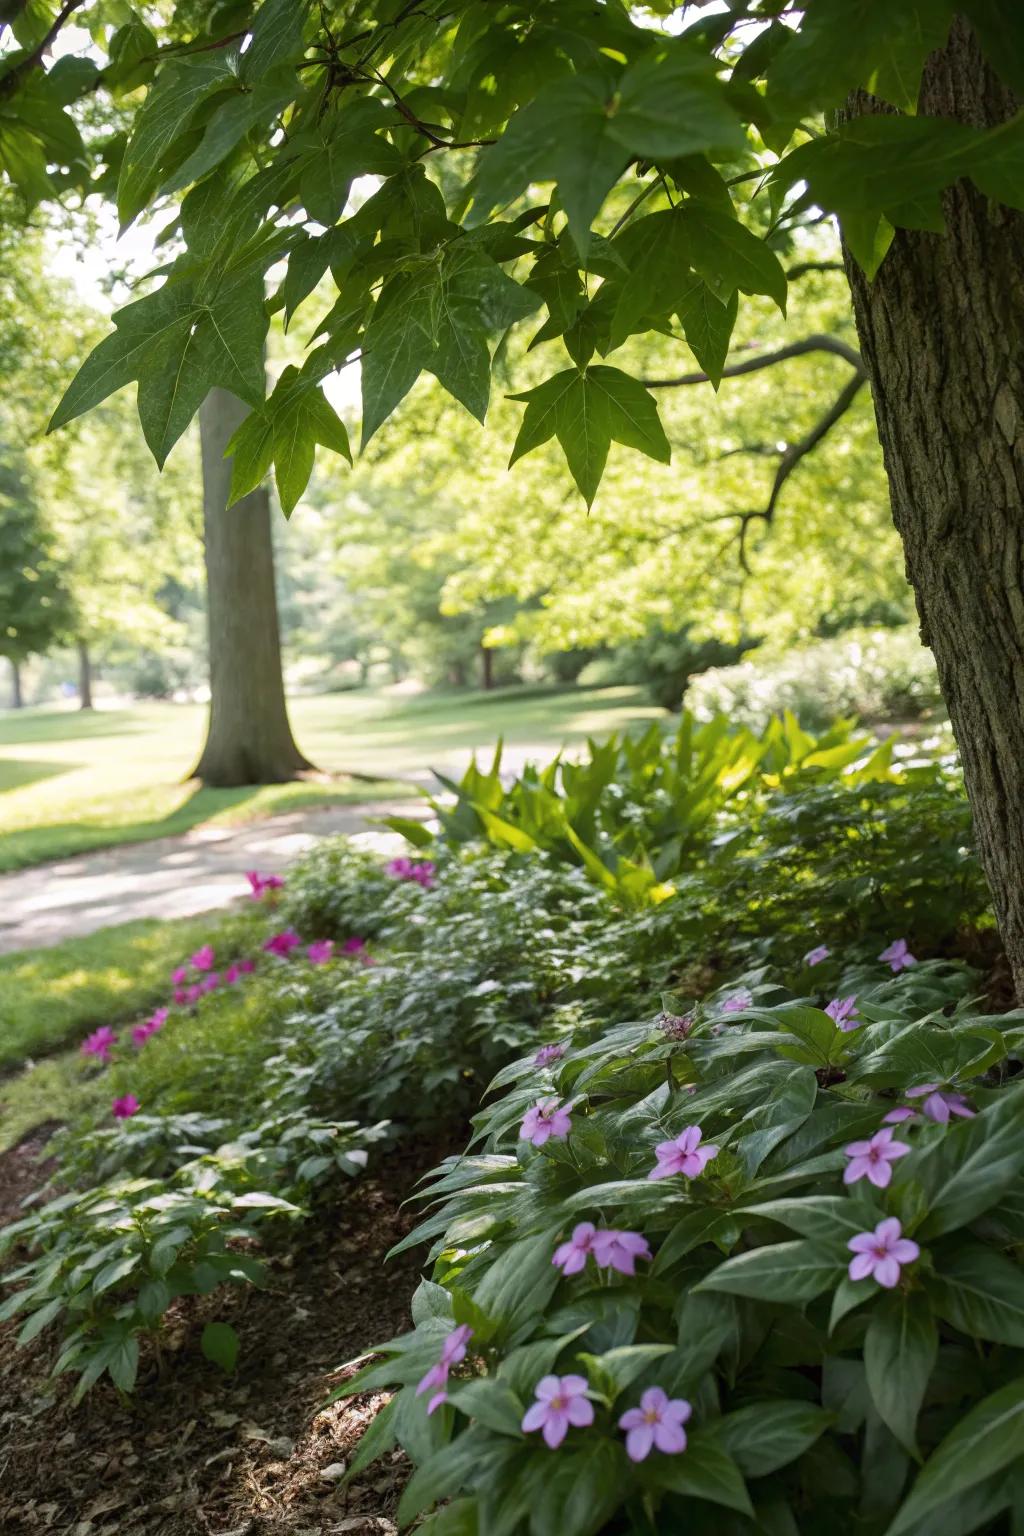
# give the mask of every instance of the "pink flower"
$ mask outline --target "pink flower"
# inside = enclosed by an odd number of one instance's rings
[[[840,999],[833,999],[826,1007],[824,1011],[843,1031],[849,1032],[857,1028],[864,1022],[857,1013],[857,999],[855,995]]]
[[[171,977],[172,984],[176,987],[180,987],[188,982],[190,973],[189,968],[184,966],[180,966],[172,972]]]
[[[140,1048],[147,1042],[153,1032],[154,1032],[147,1021],[133,1027],[131,1031],[131,1038],[134,1044]]]
[[[272,953],[285,958],[292,950],[301,945],[301,939],[294,929],[289,928],[267,939],[262,946],[264,951]]]
[[[250,958],[244,958],[237,962],[237,970],[239,974],[250,974],[254,972],[255,968],[255,961]]]
[[[892,1175],[891,1163],[908,1154],[911,1149],[907,1145],[892,1140],[894,1132],[887,1128],[879,1131],[868,1140],[862,1140],[847,1145],[844,1152],[851,1160],[844,1172],[844,1183],[851,1184],[866,1176],[876,1188],[886,1188],[891,1181]]]
[[[240,969],[237,963],[233,963],[226,968],[224,975],[224,983],[227,985],[232,985],[238,981],[240,976]]]
[[[661,1143],[656,1148],[657,1166],[648,1173],[648,1180],[657,1180],[681,1174],[689,1178],[696,1177],[702,1173],[707,1163],[717,1155],[719,1148],[712,1144],[701,1146],[702,1132],[698,1126],[688,1126],[676,1139]]]
[[[195,1006],[202,994],[202,987],[198,984],[193,984],[186,988],[184,1000],[187,1006]]]
[[[751,1006],[753,999],[749,990],[743,988],[732,994],[721,1003],[720,1011],[724,1013],[736,1013],[746,1010]]]
[[[830,956],[831,952],[829,948],[823,945],[818,945],[806,953],[804,957],[804,964],[810,967],[815,966],[822,962]]]
[[[521,1427],[527,1433],[541,1429],[548,1448],[555,1449],[562,1443],[570,1425],[584,1427],[594,1423],[594,1409],[587,1397],[588,1383],[585,1377],[571,1374],[562,1377],[547,1375],[540,1379],[535,1388],[536,1402],[526,1411]]]
[[[340,949],[343,954],[359,958],[364,964],[369,965],[374,964],[368,951],[366,941],[359,937],[351,937],[343,942]]]
[[[320,940],[309,945],[307,949],[307,956],[311,964],[318,965],[326,963],[331,959],[334,947],[333,940]]]
[[[91,1055],[106,1063],[110,1061],[110,1050],[116,1043],[117,1037],[113,1029],[108,1026],[101,1026],[88,1036],[82,1043],[80,1049],[82,1054],[87,1056]]]
[[[461,1362],[466,1357],[468,1341],[473,1336],[473,1329],[467,1325],[460,1325],[447,1335],[442,1346],[441,1359],[441,1364],[447,1367]]]
[[[898,1106],[887,1113],[883,1118],[883,1124],[899,1124],[908,1121],[917,1119],[915,1111],[906,1106]]]
[[[597,1231],[593,1241],[593,1254],[598,1268],[611,1268],[622,1274],[629,1276],[636,1275],[635,1262],[638,1257],[649,1261],[652,1256],[647,1240],[640,1233],[610,1229]]]
[[[571,1116],[568,1108],[560,1105],[556,1097],[538,1101],[538,1103],[526,1111],[520,1129],[520,1139],[528,1139],[536,1148],[544,1145],[550,1138],[565,1139],[568,1135],[571,1128]]]
[[[385,867],[386,872],[396,879],[416,882],[426,889],[432,888],[435,883],[436,865],[431,861],[416,861],[403,857],[392,859]]]
[[[920,1251],[918,1244],[901,1236],[901,1224],[897,1218],[889,1217],[880,1222],[873,1232],[861,1233],[849,1240],[847,1246],[856,1255],[849,1264],[848,1273],[851,1281],[858,1281],[872,1275],[880,1286],[889,1290],[899,1283],[901,1265],[909,1264],[919,1257]]]
[[[216,972],[212,972],[204,977],[200,985],[200,991],[205,994],[211,992],[220,986],[220,975]]]
[[[212,969],[215,959],[213,947],[207,943],[191,956],[191,963],[195,970],[202,972]]]
[[[132,1093],[122,1097],[114,1099],[112,1106],[112,1115],[116,1118],[122,1119],[131,1118],[139,1112],[140,1104],[137,1098]]]
[[[878,956],[879,960],[888,963],[894,974],[914,966],[917,962],[916,958],[910,953],[905,939],[901,938],[894,941]]]
[[[593,1241],[597,1230],[592,1222],[585,1222],[575,1225],[570,1239],[559,1246],[553,1256],[552,1263],[561,1269],[566,1276],[577,1274],[585,1268],[588,1256],[593,1252]]]
[[[250,895],[255,900],[260,900],[269,892],[281,889],[285,883],[283,879],[276,875],[264,875],[256,871],[246,871],[246,877],[250,885]]]
[[[468,1340],[472,1337],[473,1329],[467,1325],[460,1325],[445,1338],[439,1360],[421,1379],[416,1390],[417,1397],[437,1388],[427,1406],[428,1417],[447,1399],[446,1387],[450,1366],[461,1362],[465,1358]]]
[[[562,1058],[565,1053],[565,1046],[560,1044],[548,1044],[541,1047],[534,1058],[534,1063],[539,1066],[545,1067]]]
[[[619,1418],[619,1427],[627,1431],[626,1446],[628,1456],[635,1462],[643,1461],[654,1447],[664,1454],[678,1454],[686,1449],[687,1437],[683,1426],[693,1414],[691,1404],[683,1399],[670,1399],[661,1387],[651,1387],[642,1394],[639,1406],[628,1410]]]
[[[924,1114],[937,1123],[948,1124],[951,1114],[965,1118],[972,1118],[976,1113],[966,1102],[961,1094],[954,1092],[941,1090],[938,1084],[933,1083],[907,1089],[907,1098],[923,1098],[922,1110]]]
[[[183,1006],[187,1004],[188,1000],[188,993],[186,988],[182,987],[175,987],[173,995],[173,1001],[178,1006]]]

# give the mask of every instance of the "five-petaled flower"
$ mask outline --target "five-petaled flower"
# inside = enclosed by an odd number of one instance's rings
[[[589,1256],[593,1256],[598,1267],[615,1269],[618,1273],[634,1276],[636,1258],[651,1259],[652,1255],[647,1241],[640,1233],[610,1229],[598,1229],[592,1222],[582,1222],[574,1227],[570,1239],[556,1249],[552,1261],[567,1276],[578,1274],[584,1269]]]
[[[301,944],[301,939],[294,929],[289,928],[272,936],[265,941],[262,947],[266,951],[284,957]]]
[[[534,1058],[535,1065],[545,1067],[561,1059],[565,1053],[565,1046],[560,1044],[546,1044],[539,1049]]]
[[[813,948],[804,955],[804,962],[808,967],[813,967],[819,964],[829,957],[831,953],[830,949],[824,945],[818,945]]]
[[[964,1118],[972,1118],[976,1113],[967,1103],[960,1093],[941,1089],[939,1084],[931,1083],[907,1089],[907,1098],[923,1098],[921,1107],[924,1114],[937,1123],[948,1124],[951,1114]]]
[[[110,1061],[110,1050],[116,1043],[117,1037],[113,1029],[108,1026],[101,1026],[89,1035],[82,1043],[80,1048],[82,1055],[91,1055],[106,1063]]]
[[[906,939],[901,938],[892,942],[878,957],[880,961],[888,963],[894,974],[914,966],[917,962],[915,957],[909,950]]]
[[[122,1119],[130,1118],[137,1114],[141,1106],[135,1095],[129,1094],[122,1097],[115,1098],[112,1105],[112,1114],[115,1118]]]
[[[326,963],[331,959],[334,947],[333,941],[325,939],[314,942],[307,947],[307,956],[311,964],[319,965]]]
[[[692,1415],[691,1403],[683,1399],[670,1399],[662,1388],[656,1386],[647,1389],[641,1396],[640,1405],[626,1411],[619,1419],[619,1427],[627,1431],[626,1440],[626,1451],[632,1461],[639,1462],[645,1459],[653,1448],[665,1454],[677,1454],[685,1451],[687,1443],[686,1431],[682,1427]]]
[[[250,887],[250,894],[254,900],[261,900],[268,893],[281,889],[285,883],[282,877],[273,874],[264,875],[257,871],[245,871]]]
[[[214,948],[209,944],[205,944],[191,956],[191,963],[195,970],[202,972],[212,970],[215,961]]]
[[[428,1391],[434,1391],[427,1405],[428,1415],[432,1414],[447,1398],[446,1389],[449,1371],[452,1365],[459,1363],[465,1358],[468,1340],[472,1337],[473,1329],[467,1325],[459,1325],[444,1340],[439,1360],[421,1379],[416,1390],[416,1397]]]
[[[855,994],[847,997],[833,999],[826,1007],[824,1011],[843,1031],[849,1032],[857,1028],[864,1022],[857,1012],[857,999]]]
[[[701,1145],[702,1133],[699,1126],[688,1126],[673,1140],[660,1143],[655,1150],[658,1165],[647,1174],[648,1180],[657,1180],[681,1174],[689,1178],[696,1177],[702,1173],[707,1163],[717,1155],[719,1148],[713,1144]]]
[[[888,1187],[892,1177],[891,1163],[910,1153],[911,1148],[903,1143],[893,1140],[894,1132],[887,1127],[875,1133],[869,1140],[860,1140],[846,1146],[845,1153],[850,1160],[844,1172],[844,1183],[851,1184],[866,1176],[875,1187],[882,1188]]]
[[[549,1448],[555,1449],[562,1443],[570,1425],[584,1427],[594,1423],[594,1408],[586,1395],[589,1385],[585,1377],[573,1374],[562,1376],[548,1375],[541,1378],[535,1388],[536,1400],[523,1417],[521,1428],[528,1433],[540,1429]]]
[[[529,1140],[536,1147],[542,1146],[550,1139],[566,1139],[571,1128],[571,1115],[568,1107],[560,1105],[557,1098],[547,1098],[539,1101],[526,1111],[520,1129],[520,1138]]]
[[[734,1013],[744,1011],[750,1007],[753,1000],[752,995],[748,989],[741,988],[721,1002],[721,1013]]]
[[[848,1273],[851,1281],[858,1281],[872,1275],[879,1285],[887,1289],[893,1289],[899,1282],[901,1266],[911,1263],[919,1257],[920,1249],[916,1243],[902,1236],[901,1224],[897,1218],[889,1217],[880,1222],[873,1232],[861,1233],[849,1240],[847,1246],[855,1255],[849,1265]]]

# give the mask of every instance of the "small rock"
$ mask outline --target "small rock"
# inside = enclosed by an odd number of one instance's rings
[[[319,1475],[321,1479],[329,1481],[337,1481],[343,1477],[347,1468],[347,1463],[344,1461],[340,1461],[328,1465],[320,1470]]]

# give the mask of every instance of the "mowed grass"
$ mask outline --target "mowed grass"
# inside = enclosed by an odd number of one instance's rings
[[[290,705],[296,738],[324,776],[291,784],[223,790],[205,788],[184,779],[198,757],[206,720],[205,706],[147,702],[125,709],[99,709],[89,714],[63,708],[0,712],[0,873],[116,844],[179,834],[211,822],[231,824],[318,805],[415,793],[410,780],[434,768],[458,772],[472,751],[490,752],[499,738],[520,755],[525,747],[542,756],[587,736],[633,728],[665,715],[636,688],[598,689],[508,689],[489,694],[405,695],[385,689],[297,698]],[[347,775],[369,775],[378,783]]]

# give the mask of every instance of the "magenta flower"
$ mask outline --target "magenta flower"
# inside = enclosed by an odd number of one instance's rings
[[[122,1119],[131,1118],[139,1112],[141,1106],[137,1098],[132,1093],[122,1097],[114,1099],[112,1106],[112,1114],[115,1118]]]
[[[373,962],[368,950],[366,940],[360,937],[350,937],[341,944],[341,953],[358,958],[365,964],[370,966]]]
[[[749,990],[743,988],[732,994],[721,1003],[720,1010],[724,1013],[736,1013],[746,1010],[751,1006],[753,999]]]
[[[907,1098],[923,1098],[922,1112],[938,1124],[948,1124],[951,1114],[965,1118],[973,1118],[976,1112],[968,1105],[961,1093],[942,1090],[938,1084],[933,1083],[907,1089]]]
[[[829,957],[831,953],[830,949],[826,946],[822,945],[818,945],[806,953],[804,957],[804,962],[808,967],[813,967],[819,964]]]
[[[289,953],[301,944],[301,939],[294,929],[289,928],[267,939],[262,946],[264,951],[272,953],[282,957],[287,957]]]
[[[195,970],[202,972],[210,970],[214,964],[215,957],[213,947],[207,943],[191,956],[191,963]]]
[[[267,893],[281,889],[285,883],[283,879],[276,875],[264,875],[254,870],[245,872],[250,886],[250,894],[253,900],[261,900]]]
[[[176,1006],[185,1006],[188,1001],[188,990],[184,987],[176,987],[173,994],[173,1000]]]
[[[385,867],[388,874],[399,880],[416,882],[426,889],[432,888],[435,883],[436,865],[431,861],[417,861],[404,857],[399,857],[390,861]]]
[[[110,1062],[110,1050],[116,1043],[117,1037],[113,1029],[108,1026],[101,1026],[93,1032],[82,1042],[80,1050],[83,1055],[96,1057],[104,1063]]]
[[[333,941],[328,939],[314,942],[307,947],[307,956],[311,964],[318,965],[326,963],[331,959],[334,947]]]
[[[911,1240],[902,1237],[900,1221],[892,1216],[880,1222],[873,1232],[861,1233],[849,1240],[847,1247],[856,1255],[849,1264],[848,1273],[851,1281],[858,1281],[872,1275],[880,1286],[891,1290],[900,1280],[900,1267],[916,1260],[920,1253],[919,1246]]]
[[[610,1229],[596,1232],[593,1241],[593,1255],[598,1268],[611,1268],[622,1274],[629,1276],[635,1276],[635,1261],[639,1258],[650,1260],[652,1256],[647,1240],[640,1233]]]
[[[148,1040],[153,1032],[148,1021],[134,1026],[131,1031],[131,1038],[136,1047],[141,1048]]]
[[[539,1066],[545,1067],[562,1058],[565,1053],[565,1046],[560,1044],[546,1044],[540,1048],[534,1058],[534,1063]]]
[[[648,1180],[659,1180],[679,1174],[689,1178],[696,1177],[702,1173],[707,1163],[715,1157],[719,1150],[717,1145],[709,1144],[701,1146],[702,1132],[699,1126],[688,1126],[676,1139],[661,1143],[655,1149],[657,1164],[647,1175]]]
[[[883,1124],[899,1124],[908,1121],[917,1119],[915,1111],[906,1106],[898,1106],[887,1113],[883,1118]]]
[[[593,1223],[584,1222],[575,1225],[570,1239],[556,1248],[552,1261],[554,1265],[562,1269],[564,1275],[569,1276],[579,1273],[585,1268],[588,1256],[593,1252],[593,1242],[597,1229]]]
[[[244,958],[237,962],[237,970],[239,974],[252,974],[255,970],[255,961],[250,958]]]
[[[199,985],[200,993],[207,994],[218,988],[222,982],[219,973],[212,972],[205,976]]]
[[[233,985],[238,981],[241,973],[237,963],[233,963],[226,968],[224,975],[224,983],[227,985]]]
[[[894,974],[914,966],[917,962],[916,958],[910,952],[906,940],[901,938],[892,942],[878,957],[880,961],[888,963]]]
[[[893,1139],[894,1132],[887,1128],[879,1131],[868,1140],[862,1140],[846,1145],[845,1154],[851,1159],[844,1172],[844,1183],[851,1184],[866,1176],[876,1188],[886,1188],[892,1179],[892,1163],[910,1152],[910,1147]]]
[[[686,1450],[687,1438],[683,1425],[691,1418],[692,1405],[684,1399],[670,1399],[661,1387],[650,1387],[642,1394],[639,1406],[628,1410],[619,1418],[619,1427],[627,1431],[626,1451],[632,1461],[639,1462],[645,1459],[653,1448],[665,1454],[678,1454]]]
[[[560,1377],[551,1375],[543,1376],[535,1387],[535,1402],[524,1415],[521,1427],[527,1433],[540,1429],[549,1448],[556,1449],[563,1441],[570,1425],[585,1427],[593,1423],[594,1417],[593,1405],[586,1396],[588,1383],[585,1377],[572,1374]]]
[[[473,1329],[467,1325],[460,1325],[445,1338],[439,1360],[421,1379],[416,1390],[417,1397],[436,1388],[427,1406],[428,1417],[447,1399],[446,1387],[450,1366],[461,1362],[466,1356],[468,1339],[472,1337]]]
[[[826,1007],[824,1011],[843,1031],[849,1032],[857,1028],[864,1022],[857,1013],[857,999],[855,995],[840,999],[833,999]]]
[[[571,1115],[568,1107],[560,1106],[558,1099],[554,1097],[537,1101],[536,1105],[527,1110],[520,1127],[520,1139],[527,1139],[536,1147],[542,1146],[551,1138],[558,1140],[567,1138],[571,1127]]]
[[[185,966],[178,966],[171,974],[171,978],[172,984],[176,987],[180,987],[188,982],[190,974],[189,968]]]

